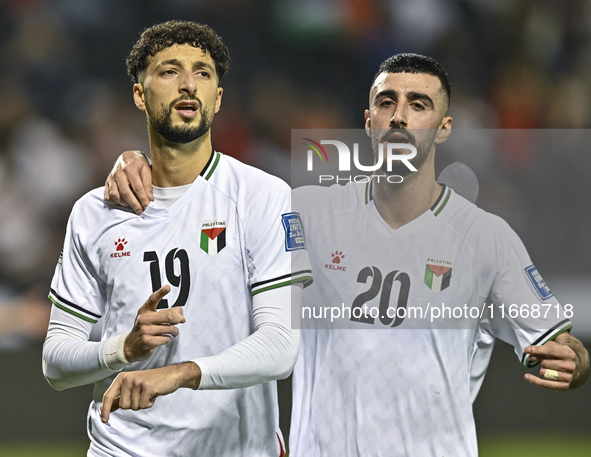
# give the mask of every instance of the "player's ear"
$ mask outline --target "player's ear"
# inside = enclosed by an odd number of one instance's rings
[[[449,116],[445,116],[442,120],[438,129],[438,131],[435,139],[435,143],[438,144],[445,142],[449,137],[451,133],[452,123],[453,119]]]
[[[143,111],[147,110],[146,109],[145,102],[145,94],[144,89],[142,84],[136,83],[138,84],[134,84],[133,89],[133,93],[134,101],[135,103],[137,108]]]
[[[219,110],[221,106],[221,102],[223,93],[223,88],[219,87],[218,86],[217,90],[215,106],[215,111],[213,112],[217,113]]]
[[[367,108],[364,113],[365,119],[365,129],[367,136],[371,137],[371,123],[370,112]]]

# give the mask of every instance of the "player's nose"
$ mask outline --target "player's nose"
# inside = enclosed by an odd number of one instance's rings
[[[397,105],[395,110],[390,120],[390,128],[407,128],[407,118],[406,107],[401,103]]]
[[[196,81],[194,74],[190,71],[183,71],[179,79],[179,92],[186,93],[190,95],[194,94],[197,90]]]

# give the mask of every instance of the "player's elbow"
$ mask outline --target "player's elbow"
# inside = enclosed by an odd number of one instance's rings
[[[51,387],[55,390],[60,391],[66,390],[69,386],[62,383],[60,381],[46,376],[46,379]]]
[[[70,387],[49,365],[44,358],[42,365],[43,367],[43,373],[45,378],[53,389],[60,391],[64,390]]]
[[[290,338],[285,340],[282,346],[281,355],[277,359],[276,369],[274,374],[274,378],[279,380],[286,379],[292,372],[298,357],[300,342],[300,334],[299,330],[295,330],[289,329]]]
[[[54,348],[52,344],[49,344],[47,339],[43,347],[42,360],[42,370],[45,378],[53,389],[61,391],[71,387],[53,360],[53,352]]]

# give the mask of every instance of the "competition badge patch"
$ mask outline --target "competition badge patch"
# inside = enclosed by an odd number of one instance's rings
[[[226,221],[212,221],[208,222],[203,222],[202,226],[200,244],[201,249],[208,253],[211,257],[215,257],[226,245]]]
[[[285,248],[286,252],[303,249],[306,249],[304,232],[299,213],[295,212],[281,214],[282,220],[282,224],[285,231]]]
[[[453,262],[449,260],[432,258],[428,256],[425,272],[424,282],[431,290],[435,294],[436,294],[449,287],[452,273]]]
[[[553,294],[533,264],[525,268],[526,274],[540,298],[543,300],[550,298]]]

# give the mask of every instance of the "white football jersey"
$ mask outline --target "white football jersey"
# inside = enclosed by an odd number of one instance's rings
[[[472,403],[479,389],[490,358],[495,336],[511,343],[522,362],[528,364],[523,349],[530,344],[542,344],[571,327],[568,312],[560,306],[537,272],[520,240],[503,220],[484,211],[446,187],[432,208],[411,222],[393,231],[380,216],[371,197],[371,185],[350,184],[328,188],[306,187],[294,190],[294,205],[302,215],[315,282],[304,291],[302,302],[302,338],[299,358],[293,373],[294,397],[290,441],[291,455],[298,457],[327,456],[448,456],[461,457],[478,455]],[[508,312],[510,304],[527,304],[530,311],[542,303],[553,304],[534,319]],[[495,305],[484,304],[490,295]]]
[[[179,326],[180,334],[167,345],[160,346],[149,360],[130,364],[125,371],[150,369],[217,354],[253,334],[252,295],[295,282],[311,283],[310,268],[302,232],[297,230],[299,215],[291,211],[290,190],[285,182],[215,151],[204,170],[187,191],[168,209],[150,206],[138,217],[131,210],[105,205],[102,188],[89,192],[75,204],[68,225],[63,254],[52,281],[50,297],[56,306],[92,323],[104,316],[103,340],[132,330],[138,309],[153,292],[168,283],[172,290],[158,307],[182,306],[187,322]],[[91,444],[89,455],[98,456],[280,456],[280,451],[276,382],[265,383],[242,389],[201,391],[186,389],[158,398],[152,408],[140,411],[116,410],[106,425],[101,422],[99,410],[103,395],[113,380],[114,376],[95,383],[93,400],[89,409],[88,428]],[[298,271],[292,270],[292,264],[299,265]]]

